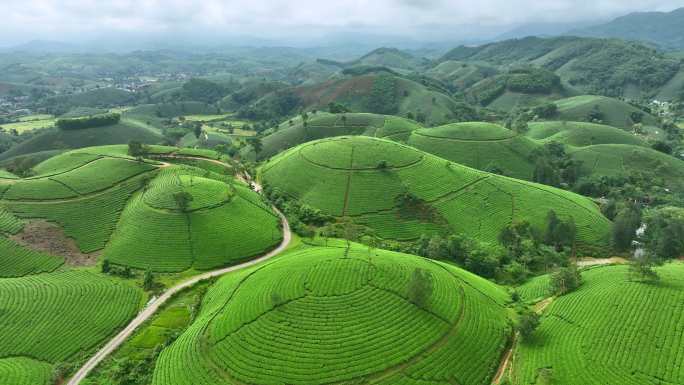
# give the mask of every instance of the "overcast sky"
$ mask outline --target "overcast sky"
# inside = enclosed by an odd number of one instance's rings
[[[78,41],[130,36],[206,36],[212,38],[246,35],[267,39],[286,39],[313,40],[330,34],[360,31],[367,33],[416,37],[426,39],[452,38],[449,34],[473,35],[498,32],[529,22],[547,22],[562,23],[610,18],[634,11],[668,11],[684,5],[684,0],[412,0],[129,0],[0,0],[0,45],[16,44],[35,39]]]

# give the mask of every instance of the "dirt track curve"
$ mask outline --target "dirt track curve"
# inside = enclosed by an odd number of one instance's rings
[[[288,221],[285,217],[277,208],[273,207],[276,213],[280,216],[283,230],[283,239],[281,243],[277,248],[258,258],[236,265],[204,273],[193,277],[172,287],[167,290],[159,297],[151,302],[120,332],[90,358],[75,374],[65,385],[79,385],[95,367],[105,358],[119,347],[142,324],[147,320],[168,300],[175,294],[201,281],[216,277],[252,266],[269,259],[279,254],[286,249],[291,240],[291,233]],[[261,186],[253,182],[255,191],[261,192]]]

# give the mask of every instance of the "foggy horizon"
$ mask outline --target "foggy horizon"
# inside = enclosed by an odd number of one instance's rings
[[[0,29],[0,47],[8,48],[34,41],[58,42],[73,45],[112,45],[111,49],[166,44],[210,47],[223,45],[312,47],[341,44],[416,46],[426,43],[475,43],[490,40],[517,28],[535,28],[560,34],[576,27],[604,22],[629,13],[651,11],[668,12],[684,5],[679,1],[662,0],[628,1],[611,0],[538,2],[493,0],[472,4],[465,1],[423,0],[338,1],[330,5],[311,1],[253,1],[246,4],[219,0],[195,1],[123,0],[104,4],[89,0],[8,0],[5,5],[5,22]]]

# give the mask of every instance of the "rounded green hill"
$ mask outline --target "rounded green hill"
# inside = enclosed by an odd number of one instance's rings
[[[672,263],[656,268],[661,280],[657,284],[641,282],[635,279],[628,266],[611,266],[596,268],[583,272],[583,284],[575,292],[556,298],[548,308],[532,339],[516,348],[511,385],[538,384],[540,378],[552,378],[554,383],[567,385],[608,384],[640,385],[647,384],[684,384],[684,373],[681,369],[681,358],[684,353],[684,336],[681,332],[681,308],[684,301],[684,263]]]
[[[175,197],[179,194],[189,194],[193,199],[189,201],[187,210],[192,211],[219,206],[228,203],[234,194],[228,185],[220,181],[189,175],[175,175],[176,181],[168,185],[164,185],[156,184],[144,194],[143,201],[149,206],[159,209],[165,209],[175,211],[180,211],[179,202]]]
[[[534,167],[529,154],[540,145],[533,141],[499,125],[481,122],[472,122],[468,123],[458,123],[432,128],[419,129],[413,132],[409,138],[407,144],[427,152],[464,165],[482,170],[501,170],[504,175],[528,180],[532,178]]]
[[[575,159],[581,162],[581,174],[594,177],[607,176],[620,176],[627,177],[641,175],[651,181],[653,185],[663,186],[680,192],[684,190],[684,161],[679,159],[646,147],[622,144],[599,144],[570,150],[570,155]]]
[[[533,122],[529,123],[529,131],[525,134],[530,138],[545,142],[554,141],[577,147],[581,147],[600,144],[625,144],[641,146],[647,146],[644,140],[633,134],[618,128],[606,125],[584,122],[549,121],[551,122]]]
[[[508,300],[508,294],[498,286],[452,266],[408,255],[379,250],[370,253],[366,247],[353,246],[348,251],[340,247],[315,247],[297,251],[266,265],[221,278],[207,293],[201,312],[191,326],[167,349],[163,351],[155,367],[153,385],[215,385],[241,383],[310,385],[336,383],[408,384],[420,379],[420,383],[441,384],[483,384],[492,378],[511,332],[504,305]]]
[[[314,142],[310,145],[301,147],[300,155],[310,162],[321,166],[335,169],[352,170],[374,169],[386,167],[401,168],[422,160],[422,152],[406,147],[401,151],[395,151],[396,147],[394,143],[386,141],[366,141],[357,137],[343,137],[338,140]],[[355,149],[362,149],[354,154]]]
[[[305,124],[301,117],[294,118],[281,124],[275,131],[264,137],[262,149],[259,154],[259,158],[267,158],[289,148],[312,140],[345,135],[361,135],[379,137],[397,140],[405,140],[413,130],[421,127],[417,122],[407,119],[395,116],[366,113],[356,113],[334,114],[319,111],[315,113],[309,113]]]
[[[514,132],[499,125],[491,123],[481,122],[466,122],[462,123],[456,123],[433,128],[427,128],[416,131],[422,135],[436,138],[453,139],[467,141],[479,141],[502,140],[509,139],[515,136]]]
[[[158,271],[182,271],[190,268],[209,269],[238,262],[262,253],[277,245],[282,238],[278,217],[258,195],[240,183],[205,178],[201,170],[190,167],[173,166],[162,170],[142,193],[132,197],[123,211],[117,228],[104,251],[104,257],[113,263]]]
[[[588,95],[582,95],[559,100],[555,102],[558,108],[558,119],[568,121],[587,121],[590,114],[595,110],[599,111],[601,118],[601,123],[616,127],[629,129],[636,123],[641,123],[647,128],[657,125],[657,120],[654,116],[631,105],[623,101],[616,99],[602,96]]]
[[[372,229],[382,238],[403,240],[416,239],[422,235],[449,231],[461,233],[485,241],[495,242],[501,230],[515,220],[526,220],[541,229],[550,210],[565,218],[572,217],[577,225],[579,243],[588,246],[606,246],[609,238],[610,222],[600,214],[598,208],[591,200],[569,192],[541,185],[478,171],[391,141],[361,136],[332,138],[303,144],[275,157],[261,169],[261,177],[267,187],[278,190],[335,217],[350,217],[355,223]],[[305,154],[315,150],[318,159],[325,159],[325,163],[312,161]]]

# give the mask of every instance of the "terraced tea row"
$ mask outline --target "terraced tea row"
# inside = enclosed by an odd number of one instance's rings
[[[0,278],[11,277],[19,277],[27,275],[53,271],[63,264],[64,260],[62,257],[54,256],[32,250],[18,244],[0,235]]]
[[[52,377],[53,365],[24,357],[9,357],[7,358],[0,358],[0,376],[3,380],[3,384],[8,385],[39,385],[48,384]]]
[[[341,137],[304,144],[276,157],[262,168],[261,177],[266,184],[336,217],[350,216],[358,223],[368,226],[385,239],[415,239],[421,235],[446,230],[463,233],[485,241],[496,241],[500,230],[515,220],[526,220],[539,229],[543,227],[549,210],[554,210],[561,218],[573,218],[578,229],[578,242],[589,248],[602,248],[608,245],[610,222],[600,214],[597,206],[587,198],[562,190],[477,171],[390,141],[365,137]],[[349,165],[358,164],[370,167],[374,162],[381,165],[374,168],[352,169]],[[311,163],[310,152],[314,152],[321,162]],[[394,168],[392,162],[403,166]]]
[[[396,140],[406,140],[412,131],[421,127],[417,122],[396,116],[361,113],[331,114],[323,112],[308,115],[306,123],[300,118],[293,119],[291,125],[288,121],[280,125],[276,131],[263,138],[263,150],[259,153],[259,158],[264,159],[275,155],[287,149],[309,141],[325,138],[346,135],[361,135],[385,138]]]
[[[121,326],[136,313],[140,305],[141,295],[140,291],[127,284],[84,271],[71,271],[16,278],[0,279],[0,309],[0,322],[3,326],[0,330],[0,357],[30,357],[35,360],[51,364],[58,364],[82,352],[87,352]],[[39,379],[44,378],[47,368],[44,363],[22,361],[11,363],[18,370],[28,365],[22,377]],[[0,359],[0,366],[8,364],[6,359]],[[33,384],[47,384],[44,380]]]
[[[266,265],[223,278],[207,292],[201,312],[193,325],[162,353],[156,367],[153,384],[225,384],[240,383],[263,384],[269,383],[314,384],[367,381],[390,384],[414,378],[434,384],[448,384],[458,381],[463,384],[484,384],[491,376],[510,332],[503,304],[507,297],[506,293],[496,286],[453,267],[407,255],[382,251],[369,254],[366,248],[354,246],[347,254],[343,248],[312,248],[296,251]],[[423,299],[417,299],[414,285],[423,278],[428,286]],[[474,346],[479,351],[477,359],[465,359]],[[484,292],[493,293],[494,298],[487,297]]]
[[[196,175],[189,166],[166,168],[142,193],[134,196],[127,205],[121,216],[118,226],[104,252],[104,257],[114,263],[158,271],[181,271],[193,267],[199,269],[209,269],[238,262],[264,252],[278,244],[282,238],[278,218],[257,194],[238,182],[230,184]],[[183,207],[178,194],[187,194],[187,207]]]
[[[585,283],[575,292],[556,299],[549,308],[533,340],[519,345],[514,361],[513,384],[537,384],[540,378],[567,385],[582,384],[684,384],[684,368],[681,364],[681,359],[684,355],[684,334],[682,329],[684,313],[684,264],[673,263],[657,269],[662,279],[659,284],[646,284],[631,280],[626,266],[617,266],[594,268],[583,273]]]

